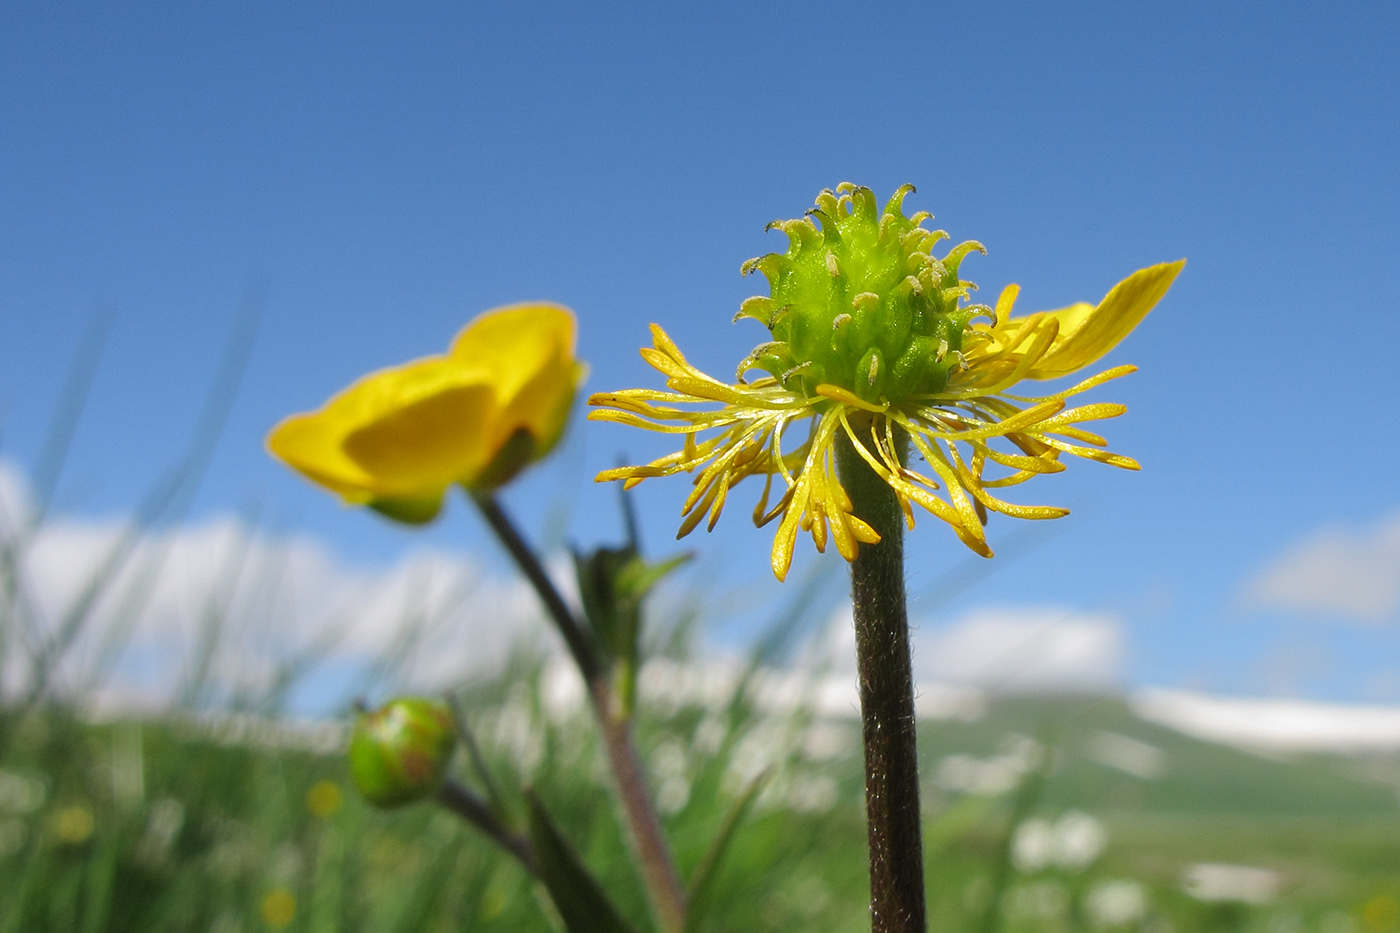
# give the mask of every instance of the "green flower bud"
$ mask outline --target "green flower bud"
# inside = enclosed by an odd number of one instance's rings
[[[417,801],[436,792],[443,782],[456,742],[456,733],[451,709],[441,701],[413,697],[393,700],[379,710],[358,715],[349,746],[350,769],[355,786],[366,799],[377,806],[392,807]]]
[[[744,263],[743,273],[762,272],[769,281],[771,295],[745,300],[738,316],[754,317],[769,328],[772,339],[760,345],[740,364],[737,379],[753,368],[767,371],[787,390],[815,397],[817,385],[835,385],[871,402],[936,394],[946,387],[951,370],[958,365],[969,322],[980,313],[990,316],[990,307],[958,305],[975,285],[959,278],[960,262],[970,251],[986,252],[978,242],[966,241],[938,259],[931,249],[948,234],[924,229],[925,211],[905,218],[900,205],[913,186],[901,187],[881,211],[869,188],[845,184],[823,192],[804,218],[771,223],[790,238],[786,253],[771,253]]]

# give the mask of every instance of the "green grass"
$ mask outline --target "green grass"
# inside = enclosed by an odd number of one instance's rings
[[[537,887],[470,828],[428,804],[382,813],[353,798],[338,754],[238,741],[192,721],[87,723],[51,710],[27,720],[0,769],[0,931],[323,931],[552,930],[551,912]],[[939,764],[948,754],[991,756],[1026,735],[1052,736],[1056,752],[1036,813],[1053,819],[1071,809],[1093,813],[1108,831],[1108,846],[1087,869],[1014,873],[1003,896],[1005,931],[1095,929],[1085,899],[1108,879],[1139,882],[1149,907],[1133,928],[1147,931],[1234,930],[1380,933],[1392,920],[1379,896],[1400,897],[1400,814],[1394,789],[1365,778],[1356,762],[1325,757],[1279,762],[1196,741],[1141,722],[1119,701],[1097,699],[1007,700],[973,723],[929,723],[923,728],[931,930],[980,930],[992,892],[991,871],[1008,832],[1012,795],[957,794],[936,787]],[[807,760],[800,751],[805,719],[762,723],[740,705],[727,726],[714,711],[690,709],[642,724],[641,743],[651,750],[655,785],[672,783],[668,827],[684,873],[697,865],[742,786],[731,772],[756,745],[743,734],[763,727],[760,747],[791,750],[738,836],[717,881],[708,930],[867,930],[858,747],[821,760]],[[551,721],[529,684],[536,672],[518,667],[503,684],[481,686],[467,694],[469,714],[505,787],[531,783],[627,917],[648,930],[646,908],[606,791],[587,718]],[[1263,906],[1197,903],[1177,887],[1185,865],[1214,861],[1255,865],[1279,871],[1284,884],[1277,902]],[[1094,762],[1083,751],[1100,729],[1130,736],[1162,748],[1168,765],[1158,781],[1136,778]],[[322,780],[347,790],[342,807],[320,817],[308,810],[307,791]],[[288,924],[263,913],[273,892],[296,905]]]

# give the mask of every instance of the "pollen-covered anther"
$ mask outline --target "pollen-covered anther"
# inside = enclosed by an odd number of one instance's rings
[[[837,315],[833,319],[832,324],[833,330],[839,331],[841,328],[852,320],[852,316],[848,313],[842,313]]]
[[[856,295],[852,300],[853,307],[864,310],[878,310],[882,301],[878,294],[871,292],[863,292]]]
[[[841,268],[836,256],[832,251],[827,251],[825,258],[825,265],[827,270],[832,277],[838,277],[841,273]]]

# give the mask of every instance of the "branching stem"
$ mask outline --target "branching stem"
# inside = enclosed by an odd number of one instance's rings
[[[587,632],[552,583],[538,557],[493,496],[488,493],[473,493],[473,498],[487,522],[536,591],[574,659],[586,683],[591,704],[600,725],[616,791],[623,810],[657,920],[665,933],[680,933],[684,929],[687,904],[684,889],[645,782],[643,766],[632,737],[630,722],[624,714]]]

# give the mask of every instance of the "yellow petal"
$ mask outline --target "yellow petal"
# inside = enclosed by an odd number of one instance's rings
[[[464,471],[479,470],[492,454],[488,444],[498,416],[493,391],[480,372],[445,357],[430,357],[367,375],[328,401],[321,409],[286,419],[268,435],[268,449],[304,475],[357,504],[381,498],[432,497]]]
[[[1059,333],[1052,348],[1024,374],[1033,379],[1050,379],[1069,374],[1095,362],[1119,343],[1163,297],[1184,265],[1185,260],[1151,266],[1136,272],[1113,287],[1097,307],[1081,303],[1064,309],[1040,313],[1059,320]]]
[[[379,416],[347,432],[342,443],[346,455],[374,479],[374,489],[387,495],[413,495],[427,490],[440,489],[464,476],[475,477],[493,458],[499,445],[495,443],[497,412],[492,387],[478,382],[443,386],[414,400],[400,399],[398,404],[381,412]]]
[[[290,416],[275,426],[266,439],[266,447],[270,453],[313,481],[340,495],[348,501],[362,503],[371,498],[373,479],[346,455],[341,447],[343,431],[335,419],[327,417],[323,411]]]
[[[501,411],[482,442],[490,451],[502,451],[524,430],[534,439],[526,457],[515,457],[507,469],[498,464],[484,473],[486,462],[470,465],[454,478],[470,487],[482,482],[494,486],[505,482],[529,462],[548,454],[562,434],[577,390],[586,376],[587,368],[573,358],[576,327],[573,313],[559,305],[537,303],[511,306],[486,313],[474,321],[456,337],[449,355],[452,359],[485,372]]]
[[[504,407],[545,368],[567,366],[572,371],[576,327],[573,313],[562,306],[545,303],[530,303],[503,307],[480,315],[454,338],[449,357],[484,372]]]

